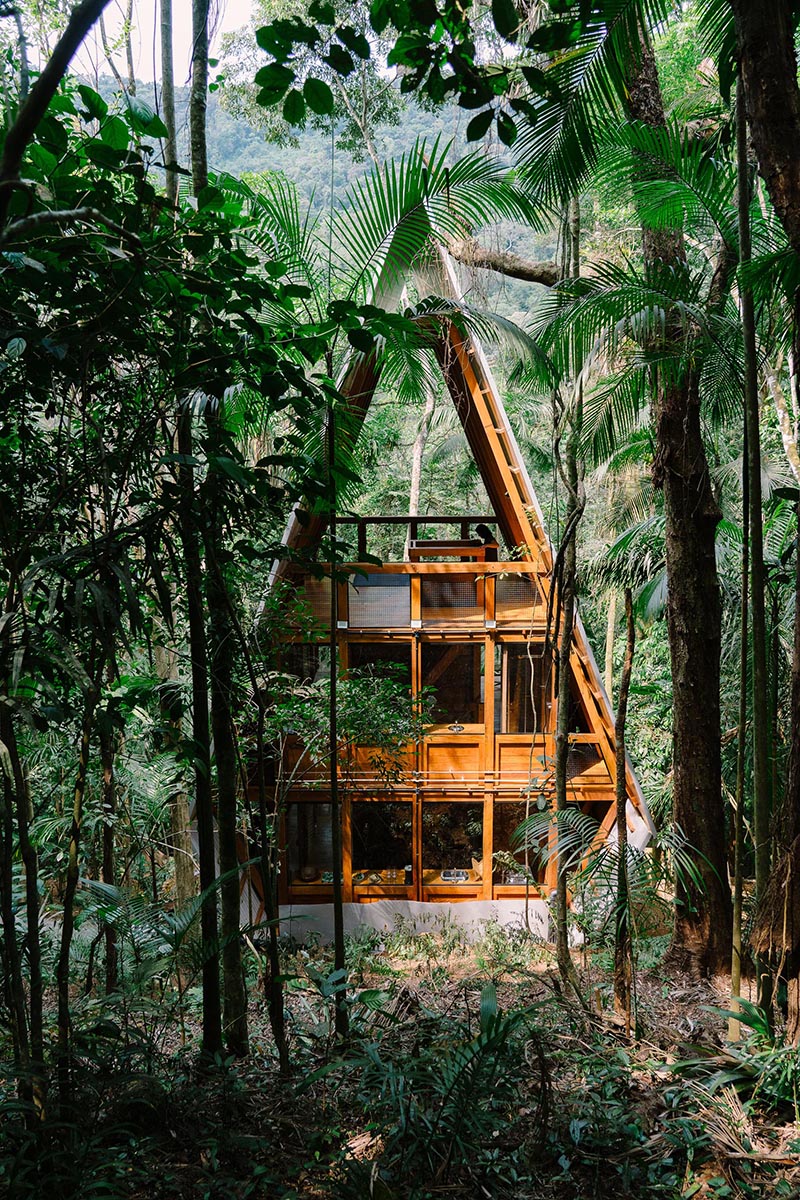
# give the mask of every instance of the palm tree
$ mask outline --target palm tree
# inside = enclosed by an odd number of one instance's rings
[[[725,381],[736,379],[732,313],[726,312],[737,247],[730,165],[712,161],[706,149],[666,123],[648,28],[666,15],[661,4],[632,1],[596,5],[579,44],[555,58],[546,73],[555,85],[551,94],[535,101],[537,119],[519,134],[519,158],[530,182],[544,188],[549,199],[565,201],[598,173],[631,191],[642,228],[642,263],[595,267],[593,281],[559,292],[569,297],[568,341],[572,361],[590,361],[599,339],[606,357],[620,362],[616,383],[606,387],[607,431],[618,421],[618,401],[649,403],[654,432],[653,480],[664,494],[666,555],[669,584],[669,635],[674,687],[674,817],[698,852],[704,878],[704,892],[684,894],[679,881],[674,950],[698,971],[726,969],[729,954],[730,898],[719,831],[723,818],[720,769],[720,609],[714,535],[720,516],[706,457],[700,409],[720,355],[726,360]],[[700,215],[716,230],[717,252],[696,265],[681,233],[686,219]]]

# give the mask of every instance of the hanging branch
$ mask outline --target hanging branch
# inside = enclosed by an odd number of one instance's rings
[[[625,1035],[629,1038],[631,1030],[631,1009],[633,972],[629,885],[627,869],[627,792],[626,769],[626,725],[628,701],[635,646],[635,628],[631,588],[625,588],[625,607],[627,636],[625,657],[621,676],[615,727],[616,773],[616,820],[618,843],[614,970],[614,995],[616,1012],[625,1019]]]
[[[24,153],[58,88],[75,53],[108,4],[110,0],[83,0],[72,11],[68,24],[45,67],[22,105],[5,141],[0,166],[0,228],[5,224],[13,184],[17,183]]]

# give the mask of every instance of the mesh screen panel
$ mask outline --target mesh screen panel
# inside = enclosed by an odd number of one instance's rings
[[[578,743],[570,745],[567,766],[567,778],[571,779],[582,774],[601,761],[601,755],[597,746],[591,743]]]
[[[534,609],[541,607],[541,602],[534,581],[524,576],[513,576],[509,578],[498,578],[496,584],[496,616],[499,621],[513,617],[526,616],[533,613]]]
[[[483,615],[483,606],[478,604],[477,591],[477,582],[474,577],[437,576],[422,579],[421,588],[422,619],[439,620],[449,610],[458,610],[458,616],[462,618],[472,617],[479,618]]]
[[[354,628],[389,628],[410,625],[410,579],[406,576],[369,576],[366,581],[360,580],[349,586],[348,597],[349,609],[348,616],[350,626]]]
[[[299,593],[301,599],[307,606],[316,625],[328,627],[330,623],[331,584],[329,579],[307,579]]]

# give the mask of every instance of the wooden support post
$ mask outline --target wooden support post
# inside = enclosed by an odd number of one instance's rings
[[[343,901],[347,903],[353,902],[352,861],[352,799],[351,794],[348,790],[342,797],[342,858],[343,880]]]

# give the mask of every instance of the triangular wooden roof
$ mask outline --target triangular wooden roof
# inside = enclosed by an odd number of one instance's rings
[[[462,332],[449,321],[434,350],[506,544],[517,547],[522,556],[540,566],[537,582],[546,601],[553,564],[552,548],[545,531],[541,508],[484,352],[477,339]],[[612,779],[616,777],[614,715],[582,623],[577,617],[570,665],[584,701],[591,730],[601,738],[600,748]],[[360,429],[379,383],[380,366],[372,356],[358,356],[347,366],[339,380],[339,391],[348,399],[352,430]],[[460,299],[460,291],[449,257],[443,252],[415,274],[421,293]],[[626,772],[629,837],[639,847],[646,845],[655,830],[630,762]],[[302,523],[292,514],[284,538],[287,547],[298,549],[316,544],[324,531],[325,515],[314,516]],[[604,836],[615,836],[615,809],[612,803],[600,828]]]

